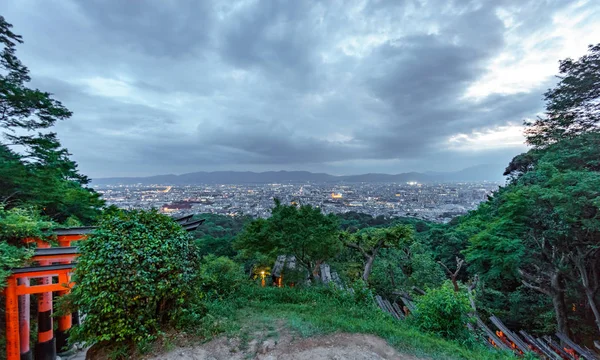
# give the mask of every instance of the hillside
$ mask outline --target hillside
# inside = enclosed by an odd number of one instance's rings
[[[175,185],[214,184],[281,183],[293,183],[316,182],[320,183],[351,182],[402,182],[415,181],[424,183],[447,182],[504,181],[502,174],[504,169],[502,165],[486,164],[467,168],[456,172],[430,173],[411,172],[395,174],[369,173],[365,174],[337,176],[324,173],[315,173],[304,171],[279,171],[257,172],[222,171],[210,172],[196,172],[177,175],[172,174],[143,177],[124,177],[100,178],[92,180],[94,185],[126,185],[137,184],[148,185],[152,184]]]

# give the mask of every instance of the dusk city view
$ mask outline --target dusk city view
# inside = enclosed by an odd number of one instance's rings
[[[592,0],[272,0],[7,0],[0,2],[0,360],[163,359],[167,360],[284,359],[537,359],[600,360],[600,2]]]

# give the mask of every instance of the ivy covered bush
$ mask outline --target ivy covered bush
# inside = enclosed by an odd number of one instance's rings
[[[33,255],[33,250],[23,243],[23,239],[29,237],[41,238],[47,236],[47,231],[54,226],[53,222],[43,219],[37,212],[32,209],[24,208],[13,208],[7,211],[0,203],[0,291],[6,286],[6,279],[10,274],[10,269],[24,265],[25,261]]]
[[[450,281],[446,281],[441,287],[427,290],[425,295],[419,298],[416,304],[416,312],[413,320],[418,327],[422,330],[436,334],[449,339],[464,340],[470,337],[466,325],[468,321],[468,314],[471,310],[470,304],[467,295],[463,292],[455,292]]]
[[[113,344],[139,344],[154,340],[164,326],[174,323],[193,294],[198,268],[195,248],[187,232],[170,218],[155,211],[115,211],[103,218],[94,233],[80,245],[80,255],[74,276],[76,286],[66,301],[87,316],[81,325],[73,329],[72,341],[107,342]]]

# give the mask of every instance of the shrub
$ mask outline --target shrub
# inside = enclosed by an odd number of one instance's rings
[[[72,340],[78,341],[138,344],[153,340],[163,325],[176,319],[189,299],[195,280],[197,264],[194,246],[187,232],[171,219],[155,211],[116,211],[106,216],[88,240],[80,245],[80,255],[74,276],[77,285],[65,300],[87,315],[82,325],[73,329]]]
[[[413,320],[418,327],[422,330],[437,334],[449,339],[467,339],[469,334],[466,328],[466,324],[468,320],[468,314],[471,310],[468,298],[466,294],[461,292],[455,292],[450,281],[446,281],[441,287],[433,289],[428,289],[425,295],[418,299],[416,306],[416,312]]]
[[[1,203],[0,206],[0,292],[6,285],[6,279],[10,274],[10,269],[16,267],[22,266],[33,254],[33,250],[25,247],[28,246],[21,241],[28,237],[36,237],[41,238],[46,236],[45,229],[49,229],[54,226],[54,223],[44,220],[33,209],[15,208],[6,211]]]
[[[200,283],[200,289],[210,297],[222,297],[227,296],[237,291],[243,283],[248,282],[241,265],[226,257],[217,257],[213,255],[208,255],[202,260],[199,272],[198,280]]]

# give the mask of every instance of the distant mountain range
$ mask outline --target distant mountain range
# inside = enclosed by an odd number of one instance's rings
[[[505,167],[501,165],[486,164],[471,167],[455,172],[429,172],[423,173],[413,172],[394,174],[368,173],[369,174],[337,176],[324,173],[315,173],[304,171],[279,171],[257,172],[224,171],[206,172],[196,172],[178,175],[173,174],[144,177],[125,177],[103,178],[94,179],[92,185],[131,185],[136,184],[149,185],[153,184],[172,185],[219,184],[284,183],[301,183],[312,182],[316,183],[339,182],[355,183],[360,182],[405,182],[414,181],[422,183],[447,182],[505,181],[502,175]]]

